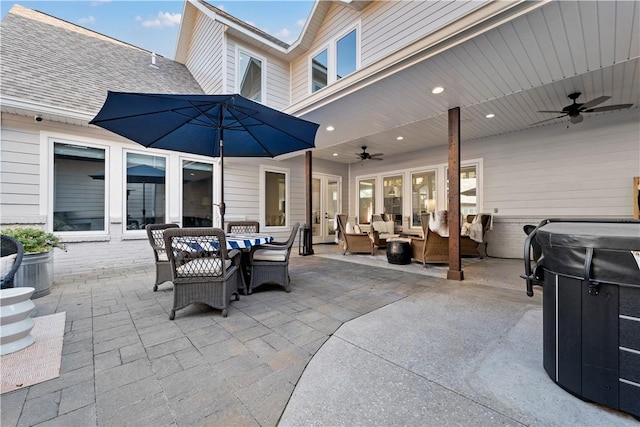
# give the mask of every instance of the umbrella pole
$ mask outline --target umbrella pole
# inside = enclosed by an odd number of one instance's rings
[[[220,177],[221,175],[220,182],[220,205],[219,207],[221,219],[221,228],[223,229],[225,228],[224,223],[225,212],[226,208],[224,200],[224,163],[223,146],[222,131],[221,129],[220,150]]]
[[[146,211],[145,207],[146,203],[146,183],[143,182],[143,191],[142,210],[143,221],[142,224],[142,228],[145,228],[146,226]]]

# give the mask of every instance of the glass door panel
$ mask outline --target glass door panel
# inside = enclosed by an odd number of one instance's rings
[[[394,221],[396,225],[402,226],[403,204],[403,177],[402,175],[383,177],[383,213],[393,215]]]
[[[421,228],[420,215],[436,210],[436,197],[437,193],[436,188],[436,171],[427,171],[425,172],[417,172],[411,174],[412,188],[412,211],[410,228]]]
[[[315,175],[312,181],[312,229],[313,243],[327,243],[335,241],[335,228],[334,223],[336,213],[339,213],[341,208],[341,178],[337,176]]]

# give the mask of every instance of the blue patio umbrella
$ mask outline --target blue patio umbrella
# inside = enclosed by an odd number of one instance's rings
[[[272,157],[296,151],[314,148],[315,135],[319,125],[276,110],[236,94],[222,95],[158,94],[114,92],[109,91],[105,103],[97,115],[88,123],[96,125],[125,137],[144,146],[221,158],[221,176],[224,172],[223,157]],[[220,213],[223,225],[225,210],[223,183],[221,181],[221,194]]]
[[[131,166],[127,168],[127,183],[141,183],[143,189],[142,202],[143,204],[142,209],[143,225],[146,224],[146,183],[165,184],[165,171],[145,164],[141,164],[139,165]],[[91,178],[103,180],[105,179],[105,171],[89,175]]]

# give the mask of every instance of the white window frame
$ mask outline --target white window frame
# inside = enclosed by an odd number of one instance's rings
[[[236,45],[235,48],[235,93],[241,94],[240,58],[241,52],[261,61],[262,66],[261,69],[261,98],[258,102],[266,105],[267,95],[266,79],[267,71],[267,61],[265,57],[256,53],[250,49],[242,46]]]
[[[290,179],[291,176],[289,168],[284,168],[264,165],[260,165],[259,172],[259,201],[260,229],[263,229],[267,231],[277,231],[290,229],[290,219],[291,193],[290,188],[291,184]],[[267,226],[266,215],[266,197],[265,186],[266,182],[265,177],[266,172],[280,173],[285,175],[285,224],[282,226]]]
[[[359,201],[359,184],[360,180],[374,179],[376,188],[375,191],[375,213],[381,213],[384,207],[383,192],[383,179],[387,177],[403,175],[403,225],[405,222],[406,217],[412,215],[411,196],[411,176],[415,173],[436,171],[436,210],[446,209],[448,201],[446,184],[448,163],[440,163],[415,168],[386,171],[358,176],[354,177],[355,187],[355,211],[356,217],[358,217]],[[483,212],[483,158],[464,160],[460,162],[460,167],[476,166],[477,178],[477,187],[476,202],[479,214]],[[415,226],[411,229],[417,229],[421,226]]]
[[[157,152],[143,151],[128,149],[122,149],[122,156],[121,183],[122,189],[121,198],[122,208],[122,228],[123,236],[146,236],[146,232],[145,229],[130,230],[127,229],[127,199],[126,195],[127,175],[127,158],[128,154],[135,154],[150,157],[161,157],[165,158],[165,205],[164,209],[165,213],[165,222],[170,222],[169,215],[169,188],[171,184],[170,173],[170,165],[171,159],[170,155],[161,154]]]
[[[212,194],[210,195],[211,199],[211,215],[212,224],[219,220],[219,209],[214,209],[214,205],[220,201],[215,198],[220,193],[219,182],[216,178],[217,172],[218,172],[217,161],[205,160],[198,158],[186,156],[179,156],[178,160],[179,168],[179,173],[180,179],[177,193],[178,195],[179,205],[178,214],[180,219],[179,222],[182,227],[183,225],[184,211],[184,183],[185,179],[184,172],[184,162],[195,162],[204,164],[208,164],[212,166]]]
[[[374,175],[370,174],[368,175],[357,176],[355,180],[355,199],[356,203],[355,208],[355,212],[356,221],[361,225],[367,225],[364,223],[359,223],[359,210],[360,202],[359,204],[360,196],[360,181],[374,179],[374,193],[373,191],[374,199],[374,211],[372,214],[378,213],[378,204],[380,199],[379,190],[380,185],[379,179],[379,175]]]
[[[76,241],[91,240],[97,236],[106,236],[109,234],[110,220],[109,214],[110,210],[109,204],[110,198],[110,147],[98,140],[67,135],[43,132],[41,135],[41,148],[41,154],[44,154],[47,161],[42,163],[48,165],[46,173],[41,173],[41,187],[47,191],[41,193],[41,210],[45,209],[47,220],[46,231],[53,232],[54,212],[55,201],[54,198],[54,174],[55,170],[54,155],[54,143],[60,143],[81,146],[105,150],[105,162],[104,162],[105,174],[104,229],[100,230],[70,231],[55,231],[55,234],[64,238],[64,242]],[[46,202],[42,203],[42,196],[46,197]],[[42,178],[46,178],[46,183],[42,183]]]
[[[327,87],[331,84],[332,66],[331,55],[331,51],[330,44],[325,44],[314,51],[310,54],[307,61],[308,79],[308,89],[309,95],[320,91]],[[327,51],[327,84],[326,86],[315,91],[313,89],[313,58],[325,50]]]
[[[361,24],[359,20],[357,23],[343,32],[338,34],[332,41],[331,44],[333,47],[332,61],[330,56],[329,63],[333,62],[333,71],[332,75],[333,81],[329,80],[329,84],[338,81],[337,76],[337,58],[338,52],[337,45],[338,41],[345,37],[350,33],[355,30],[356,32],[356,50],[355,55],[356,63],[355,70],[341,78],[344,78],[358,71],[361,67]]]
[[[328,41],[310,53],[307,59],[308,89],[308,94],[313,94],[322,90],[323,88],[313,91],[312,76],[313,67],[312,62],[314,57],[326,49],[327,51],[327,87],[339,81],[336,76],[337,72],[337,42],[353,31],[356,30],[356,69],[351,73],[343,76],[341,80],[361,69],[361,21],[359,20],[353,25],[348,27],[342,32],[337,34]]]

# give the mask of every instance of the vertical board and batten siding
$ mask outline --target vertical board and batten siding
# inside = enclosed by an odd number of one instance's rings
[[[17,126],[11,122],[9,115],[2,114],[2,141],[0,147],[0,201],[0,221],[4,222],[8,220],[14,222],[39,224],[43,219],[39,214],[40,154],[39,131],[31,127],[25,127]]]
[[[334,4],[328,12],[312,46],[309,50],[309,54],[296,59],[292,64],[292,103],[299,102],[309,95],[309,55],[314,53],[333,40],[337,34],[342,34],[360,20],[361,25],[360,44],[360,52],[361,68],[366,67],[415,42],[457,20],[485,5],[488,1],[467,1],[445,2],[417,1],[412,2],[376,1],[367,6],[361,13],[346,6]]]
[[[526,224],[538,224],[543,218],[564,217],[632,217],[632,177],[640,175],[640,112],[635,109],[628,112],[589,117],[577,125],[558,124],[461,143],[461,160],[482,159],[482,202],[481,211],[494,214],[493,230],[487,235],[489,256],[515,258],[522,257],[524,237],[522,226]],[[383,174],[387,171],[394,171],[441,165],[447,163],[447,145],[385,158],[383,162],[365,162],[364,166],[352,163],[349,188],[355,192],[356,176]],[[352,216],[357,209],[355,195],[350,202],[349,211]]]
[[[223,66],[224,26],[221,24],[210,19],[201,13],[198,13],[195,19],[191,41],[186,59],[185,64],[205,93],[210,94],[223,93]]]

